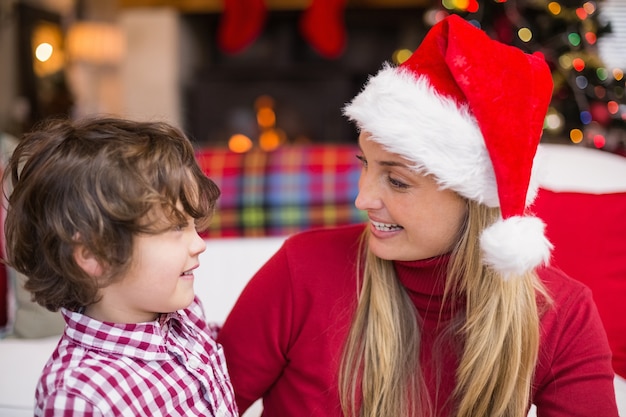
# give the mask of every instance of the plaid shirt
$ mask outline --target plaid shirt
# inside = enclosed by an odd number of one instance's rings
[[[237,416],[238,414],[221,346],[214,341],[216,330],[205,322],[202,306],[197,298],[188,309],[162,315],[158,321],[135,324],[116,324],[100,322],[79,313],[62,310],[66,323],[65,331],[56,350],[44,368],[36,392],[35,416],[187,416]]]

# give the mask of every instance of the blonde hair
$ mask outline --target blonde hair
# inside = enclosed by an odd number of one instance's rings
[[[457,417],[483,416],[498,417],[522,417],[526,415],[530,397],[531,384],[538,353],[539,339],[539,313],[536,301],[536,292],[549,299],[535,272],[506,280],[482,264],[479,245],[480,232],[500,216],[499,209],[491,209],[468,199],[468,214],[448,266],[444,300],[465,297],[466,307],[460,320],[452,320],[444,334],[456,342],[461,353],[456,374],[456,384],[453,394],[453,415]],[[424,381],[420,363],[420,349],[421,333],[416,309],[395,274],[392,261],[381,260],[367,250],[361,250],[359,264],[363,272],[358,304],[344,349],[339,376],[340,399],[344,416],[352,417],[434,416],[434,408]],[[362,238],[362,248],[367,240],[367,231]]]

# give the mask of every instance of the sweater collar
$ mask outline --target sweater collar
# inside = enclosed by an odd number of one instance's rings
[[[394,261],[394,266],[398,279],[405,288],[409,296],[423,320],[425,326],[436,326],[442,321],[447,321],[458,311],[463,308],[463,300],[456,300],[452,306],[448,302],[444,307],[444,294],[448,265],[451,258],[450,253],[419,261]]]
[[[397,275],[403,286],[410,292],[427,295],[442,296],[444,292],[447,269],[450,258],[450,254],[443,255],[423,260],[409,261],[394,261],[394,267]]]

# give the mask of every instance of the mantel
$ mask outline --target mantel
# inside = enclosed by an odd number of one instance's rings
[[[146,7],[171,7],[185,13],[211,13],[220,12],[223,7],[223,0],[118,0],[118,7],[123,8]],[[433,4],[435,0],[347,0],[347,7],[370,8],[397,8],[420,7],[427,7]],[[311,0],[265,0],[265,4],[269,10],[295,10],[307,8]]]

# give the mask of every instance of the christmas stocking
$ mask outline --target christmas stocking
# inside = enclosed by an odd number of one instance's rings
[[[328,58],[336,58],[340,56],[344,49],[347,37],[345,23],[343,18],[346,0],[311,0],[310,6],[305,10],[300,22],[300,29],[303,36],[310,45],[322,56]]]
[[[267,11],[263,0],[223,0],[223,12],[219,25],[217,39],[219,47],[226,53],[234,54],[241,51],[251,44],[260,34],[264,25]]]

